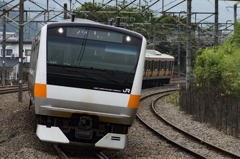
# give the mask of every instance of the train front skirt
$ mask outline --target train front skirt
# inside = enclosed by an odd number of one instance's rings
[[[125,148],[127,144],[128,139],[128,135],[127,134],[123,134],[109,133],[107,134],[96,143],[94,144],[82,143],[78,143],[69,141],[69,140],[61,130],[59,127],[52,126],[50,127],[45,126],[47,125],[42,125],[38,124],[37,127],[36,133],[38,137],[41,141],[53,143],[58,144],[70,144],[74,145],[74,144],[78,145],[87,146],[98,148],[110,149],[115,150],[121,150]]]

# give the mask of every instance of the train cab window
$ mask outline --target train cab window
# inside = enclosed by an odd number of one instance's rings
[[[71,67],[91,69],[100,70],[119,71],[127,73],[134,73],[136,69],[141,47],[141,40],[131,36],[121,33],[107,30],[103,29],[99,29],[88,27],[61,27],[62,31],[63,32],[59,32],[59,28],[48,28],[47,47],[47,62],[49,66],[58,66]],[[129,38],[130,36],[130,40],[126,40]]]

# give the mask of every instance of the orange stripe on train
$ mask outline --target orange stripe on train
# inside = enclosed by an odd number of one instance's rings
[[[140,99],[140,95],[135,95],[131,94],[129,99],[128,106],[126,107],[131,108],[138,108],[139,107]]]
[[[35,97],[39,97],[46,98],[47,96],[47,86],[48,85],[44,84],[35,83],[34,91],[34,95]]]

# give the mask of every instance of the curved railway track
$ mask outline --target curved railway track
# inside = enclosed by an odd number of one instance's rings
[[[240,156],[210,143],[203,140],[183,130],[172,124],[165,119],[156,111],[155,107],[155,103],[160,99],[172,93],[177,91],[179,89],[171,89],[173,90],[164,91],[151,94],[145,96],[141,98],[141,102],[142,101],[155,95],[160,95],[152,101],[151,106],[149,109],[151,109],[150,111],[152,115],[156,120],[157,117],[157,121],[161,122],[165,124],[167,129],[171,129],[176,132],[176,134],[175,139],[171,139],[171,138],[166,135],[166,133],[160,132],[161,131],[154,128],[149,124],[138,114],[137,113],[137,118],[150,130],[157,134],[160,137],[164,139],[168,142],[189,153],[198,158],[208,158],[208,156],[206,156],[205,152],[211,151],[219,156],[224,157],[236,158],[240,158]],[[188,143],[193,142],[194,142],[194,149],[190,147],[187,147]],[[179,135],[181,139],[181,144],[178,143],[180,142],[174,141],[179,139]],[[198,148],[196,148],[196,145],[198,145]],[[163,131],[167,131],[166,129]],[[176,139],[177,135],[178,139]],[[195,150],[199,150],[197,151],[195,151]]]

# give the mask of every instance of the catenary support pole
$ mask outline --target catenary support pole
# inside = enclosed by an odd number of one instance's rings
[[[6,79],[5,74],[5,60],[6,62],[5,58],[6,42],[5,38],[6,40],[6,19],[7,18],[3,17],[3,33],[2,48],[3,58],[2,63],[3,67],[2,68],[2,85],[5,86],[5,77]],[[7,10],[3,9],[3,13],[4,12]]]
[[[193,0],[187,0],[187,26],[190,28],[187,28],[187,48],[186,52],[187,50],[186,55],[186,90],[188,90],[190,86],[190,77],[191,61],[191,1]]]
[[[215,39],[214,37],[215,46],[219,45],[218,44],[218,1],[220,0],[215,0]]]
[[[180,77],[180,31],[181,25],[178,25],[178,77]]]
[[[235,3],[234,8],[234,26],[236,24],[237,20],[237,5]]]
[[[67,19],[67,3],[64,3],[64,19]]]
[[[201,48],[201,43],[200,39],[201,33],[200,35],[201,31],[199,25],[198,28],[198,50]],[[198,56],[202,54],[201,53],[199,50],[198,52]]]
[[[153,24],[153,28],[154,26],[153,31],[153,50],[155,50],[156,38],[156,24]]]
[[[20,4],[19,15],[19,65],[18,82],[19,83],[18,90],[18,101],[21,102],[22,102],[22,82],[23,66],[23,28],[22,23],[23,25],[24,9],[24,3],[23,3],[21,4]],[[22,2],[24,0],[20,0],[20,3]]]

